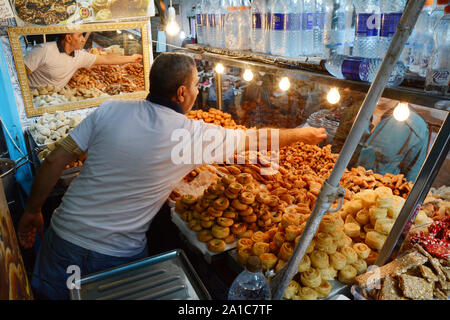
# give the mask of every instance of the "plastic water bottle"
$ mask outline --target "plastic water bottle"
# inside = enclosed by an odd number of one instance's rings
[[[314,33],[314,25],[315,7],[314,0],[303,0],[302,21],[302,42],[301,49],[302,47],[301,54],[304,55],[313,55]]]
[[[270,34],[269,38],[270,46],[270,53],[273,55],[288,56],[288,51],[287,49],[288,45],[287,41],[288,37],[286,27],[288,11],[287,1],[281,0],[274,0],[270,10]]]
[[[239,4],[237,0],[231,0],[227,9],[225,17],[225,44],[228,49],[234,50],[239,49],[239,19],[238,12],[239,8]]]
[[[328,59],[329,58],[337,54],[344,54],[345,31],[346,17],[344,0],[326,0],[325,3],[325,13],[326,11],[325,20],[323,41],[324,53],[324,57]]]
[[[357,17],[355,31],[355,36],[353,52],[354,55],[360,57],[374,58],[378,57],[379,31],[380,30],[381,14],[379,0],[355,0],[354,3]]]
[[[449,1],[450,0],[437,0],[436,5],[436,6],[432,11],[430,15],[430,23],[431,27],[433,30],[434,31],[439,21],[444,15],[444,8],[448,5]]]
[[[354,80],[368,82],[372,82],[381,64],[382,60],[381,58],[369,58],[357,57],[342,55],[336,55],[326,60],[325,67],[328,72],[337,78],[342,79]],[[397,86],[404,80],[405,68],[403,62],[397,62],[391,75],[388,81],[388,86]]]
[[[427,0],[417,20],[415,29],[416,33],[412,43],[412,47],[411,51],[409,69],[415,73],[419,73],[421,69],[422,65],[422,58],[424,51],[424,47],[425,43],[429,37],[429,31],[425,30],[429,24],[430,17],[432,9],[433,0]]]
[[[225,47],[225,20],[226,10],[228,6],[229,2],[228,0],[221,0],[218,2],[218,6],[216,9],[215,13],[216,33],[215,46],[220,47]]]
[[[444,10],[445,14],[439,21],[435,29],[434,36],[434,46],[435,48],[429,65],[427,69],[425,91],[443,95],[444,95],[448,92],[450,77],[450,59],[449,61],[450,53],[450,5],[447,5]]]
[[[204,32],[204,42],[206,45],[210,45],[210,22],[211,24],[210,17],[210,11],[211,1],[209,0],[205,0],[203,7],[204,17],[205,15]]]
[[[259,52],[264,53],[268,52],[270,43],[268,37],[269,37],[268,26],[268,0],[253,0],[251,6],[252,21],[251,42],[251,50],[255,52]]]
[[[271,291],[268,283],[262,272],[262,264],[260,258],[257,256],[250,256],[247,261],[245,270],[239,274],[233,282],[229,290],[228,296],[228,300],[271,300]]]
[[[313,49],[312,53],[316,55],[323,55],[323,37],[324,33],[325,15],[325,0],[315,0],[315,8],[314,23],[314,27],[313,31],[314,37]]]
[[[208,15],[208,23],[209,27],[208,34],[209,45],[212,46],[217,46],[217,30],[216,13],[218,9],[218,1],[216,0],[211,0],[210,3]]]
[[[382,17],[381,18],[381,24],[379,44],[378,49],[379,49],[378,54],[380,58],[384,57],[389,46],[392,38],[396,32],[398,23],[399,22],[406,4],[406,0],[398,0],[394,1],[390,0],[381,0],[380,3]]]
[[[195,12],[196,16],[196,29],[197,39],[197,43],[202,44],[204,43],[204,29],[203,2],[205,1],[201,1],[197,4]]]
[[[238,16],[239,14],[239,50],[250,50],[251,48],[251,5],[249,0],[242,0],[240,4],[239,11]]]
[[[302,10],[301,12],[302,4],[302,0],[289,0],[288,3],[288,10],[289,10],[286,29],[287,35],[287,56],[292,57],[297,57],[302,55],[302,49],[304,45],[304,41],[302,27]]]
[[[355,35],[356,18],[356,14],[355,7],[353,3],[353,0],[346,0],[345,3],[345,33],[344,50],[344,54],[349,55],[353,55],[353,50]]]

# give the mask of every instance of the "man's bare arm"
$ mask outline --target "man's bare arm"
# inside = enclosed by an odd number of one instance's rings
[[[134,54],[130,56],[108,55],[98,55],[94,63],[94,65],[117,65],[129,63],[134,63],[142,61],[142,55],[138,54]]]

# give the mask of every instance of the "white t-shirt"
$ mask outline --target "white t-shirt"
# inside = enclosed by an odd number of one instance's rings
[[[37,45],[24,59],[25,64],[32,73],[28,75],[29,85],[31,89],[50,84],[59,88],[64,87],[70,80],[76,71],[80,68],[90,68],[94,63],[97,56],[82,50],[78,50],[74,51],[74,57],[60,52],[56,42],[49,42],[47,43]]]
[[[152,219],[162,206],[176,185],[183,177],[201,164],[175,164],[172,160],[171,154],[180,144],[180,140],[172,141],[172,133],[177,129],[185,129],[191,139],[187,144],[194,150],[206,148],[211,142],[202,142],[193,137],[207,136],[208,129],[219,130],[223,136],[223,140],[216,141],[215,153],[220,154],[226,139],[234,139],[235,143],[234,148],[226,148],[227,157],[231,157],[236,150],[242,151],[244,144],[244,131],[227,129],[200,121],[193,120],[169,108],[142,100],[137,101],[107,101],[78,125],[70,134],[73,139],[83,151],[87,151],[88,156],[79,175],[71,184],[64,196],[61,204],[54,212],[51,224],[58,236],[81,247],[104,254],[115,256],[131,256],[142,252],[146,244],[146,232]]]

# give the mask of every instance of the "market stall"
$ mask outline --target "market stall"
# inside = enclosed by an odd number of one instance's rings
[[[170,208],[170,221],[189,251],[187,256],[181,251],[173,251],[105,274],[83,278],[87,290],[72,290],[72,299],[88,299],[143,298],[131,288],[138,282],[148,290],[147,299],[198,299],[223,298],[223,292],[214,292],[205,274],[212,273],[228,287],[251,255],[260,256],[266,278],[273,279],[289,262],[313,213],[322,188],[332,172],[370,87],[368,83],[334,78],[327,71],[320,56],[295,59],[201,45],[189,45],[179,50],[193,56],[197,64],[200,92],[193,110],[185,115],[189,118],[219,125],[229,129],[323,127],[327,132],[327,140],[318,146],[299,143],[280,149],[278,153],[250,152],[235,155],[234,163],[203,165],[192,171],[178,183],[167,201]],[[342,294],[350,299],[447,299],[449,292],[448,238],[450,207],[448,171],[449,97],[423,92],[423,83],[407,78],[402,86],[384,88],[365,134],[339,181],[342,192],[318,226],[283,295],[283,299],[296,300],[332,299]],[[34,174],[48,155],[89,113],[105,100],[145,98],[149,89],[149,73],[152,56],[146,6],[136,8],[118,0],[110,9],[103,1],[95,1],[66,17],[50,11],[51,23],[35,13],[40,9],[26,10],[21,1],[16,1],[14,7],[21,22],[14,27],[10,26],[1,38],[14,88],[15,102],[8,107],[18,113],[22,141],[30,155],[31,170]],[[76,24],[76,31],[91,34],[85,49],[96,56],[142,54],[142,62],[79,69],[63,87],[49,84],[35,85],[28,80],[24,59],[36,45],[60,34],[73,32],[76,21],[96,23]],[[411,127],[395,117],[398,104],[409,105],[409,111],[421,119],[423,149],[416,159],[416,174],[412,175],[393,166],[381,173],[378,166],[368,167],[361,157],[375,128],[387,117],[393,117],[394,127]],[[66,167],[52,195],[62,196],[82,168],[86,153]],[[396,142],[384,140],[376,157],[399,162],[408,155],[400,149],[394,160],[387,157]],[[167,278],[173,278],[173,287],[162,287],[167,283],[159,278],[159,268],[170,268]],[[190,262],[190,258],[202,260],[206,271],[197,274]],[[372,265],[381,266],[381,272],[373,277]],[[79,2],[70,0],[63,5],[69,7]],[[128,19],[115,21],[123,13]],[[108,295],[96,294],[104,289]],[[161,287],[153,286],[160,281]]]

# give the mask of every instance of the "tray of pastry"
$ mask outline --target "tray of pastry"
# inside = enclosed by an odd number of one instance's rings
[[[177,249],[151,257],[142,259],[134,262],[86,276],[80,279],[78,288],[71,289],[70,294],[72,300],[210,300],[211,297],[187,258],[185,254],[181,249]]]
[[[211,257],[217,255],[235,248],[236,246],[236,241],[232,243],[225,245],[225,249],[219,252],[213,252],[209,250],[206,243],[198,240],[197,235],[198,237],[198,232],[192,231],[194,230],[189,229],[187,222],[181,219],[180,215],[175,212],[174,208],[171,208],[171,220],[179,229],[192,245],[196,247],[206,257]]]

